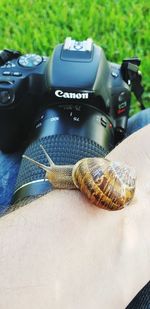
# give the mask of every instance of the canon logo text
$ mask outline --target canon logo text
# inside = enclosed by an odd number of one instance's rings
[[[85,92],[81,93],[68,92],[64,92],[60,90],[56,90],[55,93],[56,96],[61,98],[70,99],[87,99],[89,98],[89,94],[87,92],[83,93]]]

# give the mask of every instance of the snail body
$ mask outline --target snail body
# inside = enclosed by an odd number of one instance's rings
[[[110,161],[105,158],[84,158],[79,161],[74,165],[56,165],[51,159],[42,146],[41,146],[49,162],[49,166],[44,165],[24,155],[23,157],[29,160],[38,166],[46,171],[46,177],[50,182],[54,188],[65,189],[79,189],[89,200],[93,204],[101,208],[109,210],[118,210],[123,208],[130,203],[134,195],[135,189],[135,179],[136,181],[135,173],[133,169],[127,165],[114,161]]]

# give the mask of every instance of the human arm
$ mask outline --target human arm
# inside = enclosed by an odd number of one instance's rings
[[[100,209],[90,204],[82,194],[78,191],[56,190],[24,207],[1,218],[0,223],[0,308],[30,308],[34,309],[49,308],[73,309],[84,308],[88,309],[107,308],[116,309],[124,308],[141,288],[146,284],[150,277],[149,263],[150,259],[150,226],[149,222],[150,214],[150,204],[149,200],[150,186],[150,178],[149,174],[150,166],[150,149],[149,142],[150,126],[147,126],[124,141],[109,154],[109,158],[125,162],[135,167],[137,174],[137,185],[134,199],[130,206],[122,210],[113,212]]]

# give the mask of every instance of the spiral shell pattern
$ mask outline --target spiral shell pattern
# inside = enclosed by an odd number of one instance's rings
[[[75,164],[72,174],[73,181],[76,187],[80,189],[80,191],[84,193],[90,201],[98,207],[110,210],[118,210],[124,208],[124,206],[129,204],[129,203],[133,197],[135,189],[135,182],[136,178],[135,176],[135,172],[132,168],[127,165],[114,161],[112,162],[104,158],[87,158],[81,160]]]

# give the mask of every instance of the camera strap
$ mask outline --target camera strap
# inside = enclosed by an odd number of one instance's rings
[[[0,66],[5,64],[6,62],[11,60],[14,59],[18,58],[21,54],[19,51],[8,49],[4,49],[4,50],[0,52]]]
[[[140,71],[139,70],[139,66],[141,62],[140,59],[135,57],[136,58],[131,58],[123,60],[123,62],[121,66],[121,72],[124,80],[131,86],[131,90],[134,94],[136,98],[140,104],[140,107],[142,110],[146,108],[145,107],[142,99],[142,95],[144,91],[144,87],[142,85],[142,75]]]

